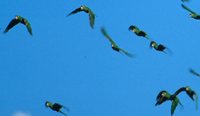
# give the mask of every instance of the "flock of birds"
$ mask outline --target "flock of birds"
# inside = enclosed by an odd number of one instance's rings
[[[171,115],[173,115],[176,108],[179,105],[183,106],[178,97],[178,95],[182,92],[186,92],[186,93],[192,100],[196,102],[196,108],[198,108],[198,97],[195,91],[193,90],[188,86],[184,87],[182,87],[177,90],[174,94],[171,94],[165,90],[160,91],[156,98],[156,102],[155,106],[160,105],[166,101],[170,101],[172,102],[171,109]],[[166,53],[171,53],[171,52],[165,45],[161,44],[159,44],[151,39],[148,34],[134,25],[131,25],[128,29],[133,32],[138,36],[143,37],[150,41],[150,48],[154,48],[156,51],[160,51]],[[32,35],[32,30],[30,22],[25,18],[21,16],[17,15],[14,19],[12,19],[4,31],[4,33],[6,33],[16,25],[20,23],[26,26],[27,29],[30,35]],[[83,5],[69,13],[68,16],[70,16],[79,12],[84,12],[88,14],[89,16],[90,27],[93,29],[94,29],[95,17],[95,15],[93,11],[88,7],[84,5]],[[102,34],[108,39],[111,44],[112,49],[118,52],[121,52],[130,57],[133,57],[133,55],[119,47],[114,41],[108,34],[105,28],[101,27],[103,28],[100,29]],[[46,101],[45,104],[45,106],[50,108],[50,109],[54,111],[59,112],[67,116],[67,114],[60,110],[63,108],[68,111],[70,110],[66,107],[58,103],[54,103],[54,104],[48,101]],[[182,8],[183,8],[189,12],[192,19],[200,20],[200,15],[190,9],[183,4],[181,4]],[[200,74],[193,70],[194,69],[189,69],[189,72],[199,77],[200,77]],[[180,0],[183,2],[187,2],[190,0]],[[168,52],[165,51],[167,50]]]

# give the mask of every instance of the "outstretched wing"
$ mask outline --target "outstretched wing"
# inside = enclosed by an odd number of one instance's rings
[[[101,28],[101,30],[102,34],[111,42],[109,43],[113,44],[114,46],[118,46],[116,44],[112,39],[107,33],[105,29],[106,28]]]
[[[187,90],[186,89],[185,87],[184,87],[179,88],[173,95],[176,96],[182,92]]]
[[[130,57],[133,57],[134,55],[120,48],[118,49],[126,55]]]
[[[26,20],[25,19],[26,23],[26,27],[30,35],[32,35],[32,29],[30,23]]]
[[[190,89],[189,91],[186,91],[187,95],[194,101],[195,101],[196,105],[196,110],[198,107],[198,96],[195,91],[194,91]]]
[[[195,93],[193,96],[194,99],[196,104],[196,109],[198,109],[198,95]]]
[[[183,2],[189,2],[189,0],[180,0]]]
[[[190,68],[189,71],[191,73],[199,77],[200,77],[200,74],[198,73],[194,70]]]
[[[75,14],[82,11],[81,7],[78,8],[74,10],[70,13],[67,15],[69,16],[73,14]]]
[[[90,24],[91,28],[94,28],[95,16],[95,15],[90,9],[89,11],[89,16]]]
[[[61,107],[63,108],[67,111],[71,111],[70,110],[68,107],[64,106]]]
[[[173,115],[175,110],[179,103],[181,106],[182,106],[178,98],[176,96],[173,101],[172,99],[171,112],[171,116]]]
[[[11,28],[18,24],[20,21],[14,18],[15,19],[12,19],[4,31],[4,33],[8,32]]]
[[[182,4],[180,5],[186,10],[194,14],[196,14],[196,13],[184,5]]]

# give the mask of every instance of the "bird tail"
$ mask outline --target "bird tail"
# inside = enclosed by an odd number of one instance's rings
[[[150,41],[151,41],[150,37],[147,35],[145,35],[145,38],[149,40]]]
[[[70,109],[68,107],[64,106],[63,107],[64,109],[68,111],[70,111]]]
[[[166,48],[169,55],[172,55],[173,54],[172,50],[171,50],[168,48]]]
[[[66,116],[67,116],[67,114],[61,111],[58,111],[61,113]]]

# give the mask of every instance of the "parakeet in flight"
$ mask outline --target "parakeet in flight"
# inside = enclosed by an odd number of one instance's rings
[[[133,32],[138,36],[144,37],[149,40],[150,40],[150,39],[146,33],[147,32],[145,32],[141,30],[137,27],[133,25],[132,24],[129,28],[129,30]]]
[[[66,116],[68,115],[66,114],[60,110],[63,108],[66,109],[68,111],[70,110],[66,107],[58,103],[54,103],[54,104],[48,101],[46,101],[45,104],[46,107],[48,107],[54,111],[59,112]]]
[[[24,24],[26,27],[30,35],[32,35],[32,29],[30,24],[28,20],[18,15],[16,16],[15,17],[15,18],[11,20],[7,27],[6,28],[4,32],[5,34],[7,32],[13,27],[19,23]]]
[[[118,52],[120,52],[120,51],[127,55],[127,56],[132,57],[133,55],[124,50],[119,47],[118,46],[107,33],[105,29],[103,28],[101,28],[101,31],[104,36],[108,39],[111,44],[112,49]]]
[[[172,102],[171,107],[171,116],[173,115],[175,110],[179,103],[182,107],[182,105],[180,101],[179,101],[178,97],[177,97],[173,95],[172,95],[166,91],[164,90],[160,92],[159,93],[156,98],[156,102],[157,101],[155,105],[155,106],[160,105],[166,101],[168,101],[168,100]]]
[[[195,91],[194,91],[188,86],[184,87],[182,87],[177,90],[174,94],[176,97],[179,93],[183,92],[187,92],[186,93],[193,101],[195,101],[196,105],[196,109],[198,109],[198,96]]]
[[[165,46],[161,44],[157,44],[155,41],[151,41],[150,44],[150,48],[154,48],[155,50],[160,51],[166,53],[167,53],[165,50],[169,51],[167,52],[171,54],[172,54],[171,50],[168,50],[170,49]]]
[[[182,4],[181,6],[186,10],[190,12],[190,16],[195,19],[199,19],[198,20],[200,19],[200,15],[196,13],[184,5]]]
[[[93,30],[94,26],[95,20],[95,15],[91,9],[84,5],[81,6],[70,13],[67,15],[69,16],[73,14],[75,14],[79,12],[84,11],[86,13],[88,13],[89,17],[90,25]]]

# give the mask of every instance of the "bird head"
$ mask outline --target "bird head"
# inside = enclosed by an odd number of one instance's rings
[[[166,96],[166,92],[164,92],[166,91],[162,92],[161,96],[164,97]]]
[[[196,15],[193,13],[188,14],[190,15],[190,17],[194,18]]]
[[[151,41],[150,46],[151,49],[153,47],[156,46],[156,42],[155,41]]]
[[[191,90],[189,86],[188,86],[185,87],[186,92],[192,91]]]
[[[82,5],[80,7],[82,11],[84,9],[85,5]]]
[[[48,101],[46,101],[45,104],[46,107],[48,107],[52,104]]]
[[[16,15],[15,17],[16,21],[19,17],[19,15]]]
[[[134,30],[132,29],[138,28],[136,26],[132,25],[129,27],[129,30]]]

